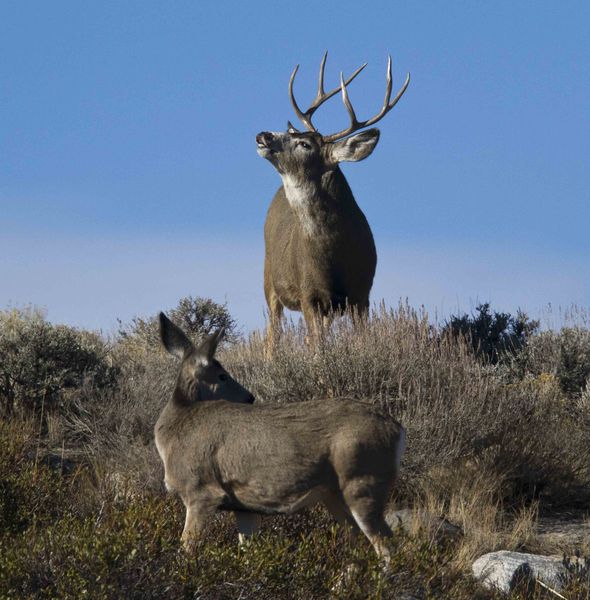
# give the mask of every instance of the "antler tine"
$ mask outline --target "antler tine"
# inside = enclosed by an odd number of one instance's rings
[[[324,89],[324,74],[326,61],[327,59],[328,51],[325,51],[320,66],[318,86],[318,91],[316,97],[316,102],[320,98],[325,94]]]
[[[314,100],[312,104],[308,110],[308,113],[313,114],[318,107],[326,101],[331,98],[341,90],[341,86],[339,85],[327,93],[323,93],[320,97],[319,93]],[[344,85],[348,86],[367,65],[369,63],[364,63],[358,68],[356,70],[349,78],[345,80]]]
[[[352,105],[350,101],[346,87],[344,83],[342,71],[340,76],[342,99],[349,113],[351,124],[349,128],[353,131],[359,128],[359,123]]]
[[[404,83],[392,101],[390,102],[392,87],[392,63],[391,56],[388,56],[387,73],[387,81],[385,97],[383,105],[379,113],[375,116],[365,121],[359,122],[357,119],[341,75],[341,86],[342,98],[350,117],[350,126],[340,132],[327,136],[323,136],[325,142],[332,142],[349,135],[355,131],[371,125],[377,122],[382,118],[395,106],[406,90],[410,82],[410,73],[407,74],[406,79]]]
[[[409,71],[406,76],[406,79],[402,87],[396,95],[394,99],[390,104],[389,106],[389,110],[394,107],[405,92],[410,82],[411,77]]]
[[[384,102],[384,107],[388,105],[390,100],[392,89],[392,60],[390,55],[388,55],[387,71],[386,80],[387,78],[386,92]]]
[[[310,131],[316,132],[317,131],[308,118],[307,113],[303,113],[300,109],[294,97],[293,90],[293,83],[297,72],[299,68],[299,65],[296,65],[291,75],[289,83],[289,92],[291,103],[295,112],[300,120],[306,127]]]
[[[340,85],[327,93],[324,90],[324,74],[328,51],[326,51],[321,61],[318,84],[318,90],[315,98],[305,113],[301,111],[294,97],[293,90],[293,84],[299,65],[296,66],[292,73],[289,83],[289,92],[292,105],[298,117],[309,131],[316,132],[318,131],[312,123],[311,118],[315,111],[326,101],[335,95],[341,89]],[[344,86],[348,86],[367,65],[367,63],[364,63],[344,82]]]

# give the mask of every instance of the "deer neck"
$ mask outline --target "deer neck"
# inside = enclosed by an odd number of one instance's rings
[[[180,373],[179,373],[173,394],[171,404],[177,408],[187,408],[195,403],[193,399],[198,398],[199,393],[198,389],[199,381],[196,379],[187,379]]]
[[[282,181],[288,203],[298,218],[304,235],[309,238],[317,238],[323,234],[328,234],[335,221],[341,213],[340,208],[350,199],[354,201],[349,187],[340,169],[336,167],[335,169],[315,178],[293,176],[288,174],[282,175]]]

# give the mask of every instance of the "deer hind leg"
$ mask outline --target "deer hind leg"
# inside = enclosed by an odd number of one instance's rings
[[[365,302],[349,306],[349,309],[353,325],[355,329],[363,329],[367,325],[369,317],[369,304],[368,300]]]
[[[360,530],[355,520],[348,510],[341,496],[336,493],[328,492],[322,499],[324,504],[335,520],[342,525],[346,524],[350,525],[347,532],[349,536],[349,540],[353,545],[356,544]],[[360,565],[355,561],[346,566],[337,576],[331,589],[334,596],[346,597],[350,594],[351,588],[360,569]]]
[[[388,486],[375,484],[368,484],[364,482],[352,482],[344,489],[344,499],[347,507],[359,528],[365,535],[373,547],[378,556],[382,559],[386,568],[388,567],[390,560],[389,542],[393,534],[384,517],[385,500],[388,490]]]
[[[262,520],[260,515],[241,511],[236,511],[235,514],[238,531],[239,545],[242,546],[260,529]]]
[[[318,303],[313,301],[302,302],[302,311],[309,335],[306,338],[306,342],[309,346],[316,347],[318,346],[323,337],[324,327],[324,320],[327,316],[327,312],[322,310]]]

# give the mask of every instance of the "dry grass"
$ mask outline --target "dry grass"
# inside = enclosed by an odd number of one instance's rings
[[[481,364],[463,341],[440,336],[425,315],[401,306],[396,312],[381,309],[364,329],[354,329],[349,319],[339,321],[318,349],[310,349],[302,342],[302,333],[297,327],[287,330],[271,361],[266,357],[262,340],[255,336],[246,343],[228,350],[223,357],[226,367],[255,394],[259,401],[276,403],[299,401],[313,398],[345,396],[372,401],[400,420],[408,431],[408,448],[404,462],[403,488],[406,496],[414,497],[431,488],[442,498],[452,499],[457,487],[481,473],[495,484],[494,494],[498,500],[519,502],[541,496],[554,503],[586,500],[590,478],[590,467],[586,459],[590,444],[587,433],[572,410],[570,401],[557,385],[548,384],[545,378],[527,377],[515,381],[505,368]]]
[[[235,550],[233,526],[226,518],[219,519],[204,541],[198,571],[178,558],[178,537],[183,513],[178,503],[162,494],[162,467],[154,447],[152,427],[175,382],[176,364],[163,351],[138,337],[129,336],[113,343],[110,359],[120,373],[117,389],[80,389],[69,399],[67,412],[47,414],[43,429],[37,420],[17,436],[26,441],[17,452],[24,476],[11,492],[15,498],[36,480],[26,475],[42,456],[50,456],[51,465],[61,465],[67,489],[41,487],[34,505],[23,510],[42,511],[39,494],[50,504],[63,503],[63,508],[25,525],[12,541],[0,534],[16,582],[28,556],[46,573],[45,552],[55,552],[61,586],[73,576],[72,590],[90,589],[98,597],[116,597],[114,589],[131,589],[135,580],[173,598],[208,592],[207,598],[239,597],[305,597],[323,597],[345,561],[361,560],[358,585],[372,593],[357,597],[395,597],[401,589],[428,591],[429,597],[454,598],[494,597],[478,591],[467,574],[472,560],[484,552],[500,549],[543,551],[572,550],[565,544],[546,544],[536,531],[538,517],[559,510],[586,507],[590,496],[590,393],[563,387],[563,355],[574,356],[575,377],[581,377],[590,347],[584,332],[533,336],[529,348],[511,364],[488,365],[477,360],[468,343],[442,335],[424,314],[403,305],[395,310],[379,309],[364,327],[353,329],[350,318],[339,319],[318,348],[307,347],[301,327],[288,327],[270,360],[260,335],[225,349],[219,357],[228,370],[264,403],[296,402],[313,398],[344,396],[371,401],[401,421],[408,431],[408,446],[394,503],[445,517],[463,528],[462,540],[440,548],[416,525],[412,535],[398,537],[394,584],[381,582],[366,547],[351,548],[320,509],[297,517],[268,519],[263,536],[246,558]],[[84,557],[97,551],[115,571],[102,591],[89,582],[95,574],[84,570]],[[139,544],[138,556],[154,565],[153,573],[137,575],[136,555],[126,556]],[[105,545],[117,539],[117,531],[125,551],[110,559]],[[67,575],[67,551],[85,576]],[[65,588],[53,588],[54,597],[68,597]],[[252,571],[244,571],[242,563],[247,559]],[[160,562],[149,553],[163,552]],[[259,587],[252,574],[267,583]],[[141,522],[140,535],[131,524]],[[55,526],[51,535],[46,527],[53,522]],[[291,583],[279,584],[288,575]],[[178,587],[179,576],[187,585]],[[317,556],[326,560],[318,567]],[[77,538],[88,535],[92,542]]]
[[[379,309],[364,328],[353,328],[350,318],[339,319],[318,348],[311,348],[304,342],[305,332],[298,325],[287,328],[270,360],[262,337],[255,333],[248,341],[225,348],[220,357],[226,368],[256,396],[258,402],[283,403],[325,397],[349,397],[371,401],[401,421],[408,431],[408,443],[397,498],[398,503],[414,505],[436,501],[438,512],[458,519],[457,506],[472,506],[476,514],[483,504],[511,514],[532,503],[540,503],[541,511],[562,506],[584,505],[590,497],[590,443],[587,393],[571,398],[564,393],[553,376],[528,373],[516,379],[511,368],[483,364],[475,358],[469,344],[440,334],[424,314],[402,305],[396,310]],[[154,448],[152,428],[160,409],[169,397],[175,380],[176,364],[162,349],[130,336],[114,346],[113,361],[122,372],[118,390],[80,403],[78,412],[62,417],[61,428],[69,446],[72,439],[119,480],[143,490],[161,491],[161,465]],[[554,348],[544,353],[546,363],[555,353]]]

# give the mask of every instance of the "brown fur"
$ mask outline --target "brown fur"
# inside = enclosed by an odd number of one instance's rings
[[[379,130],[371,129],[355,133],[376,123],[391,111],[406,91],[410,81],[409,72],[403,85],[392,100],[392,60],[388,56],[386,93],[382,108],[375,116],[363,121],[358,120],[349,98],[347,87],[365,67],[366,63],[345,79],[340,73],[340,85],[327,93],[324,88],[324,75],[327,56],[326,51],[321,62],[316,96],[306,111],[301,110],[294,96],[293,85],[299,66],[293,70],[289,83],[289,93],[293,109],[307,130],[304,134],[288,123],[288,132],[263,132],[257,135],[258,153],[273,164],[283,179],[283,184],[272,201],[265,224],[265,265],[264,288],[269,311],[269,338],[271,346],[280,329],[283,307],[302,311],[309,330],[316,337],[333,312],[341,311],[348,305],[356,315],[366,315],[369,305],[369,295],[376,267],[376,251],[370,228],[338,166],[341,161],[359,161],[370,155],[379,139]],[[350,125],[337,133],[325,135],[319,133],[312,119],[318,108],[339,92],[350,118]]]
[[[360,160],[370,153],[378,140],[378,130],[369,130],[340,142],[325,143],[318,133],[259,133],[259,153],[270,160],[282,176],[292,184],[289,190],[283,185],[275,195],[269,208],[265,224],[265,254],[264,289],[270,315],[270,334],[276,336],[284,307],[303,312],[309,331],[318,334],[317,317],[326,318],[330,313],[342,311],[347,306],[362,314],[367,312],[377,259],[374,241],[368,222],[356,202],[348,184],[338,165],[339,160]],[[310,146],[311,150],[299,151],[298,145],[302,140]]]

